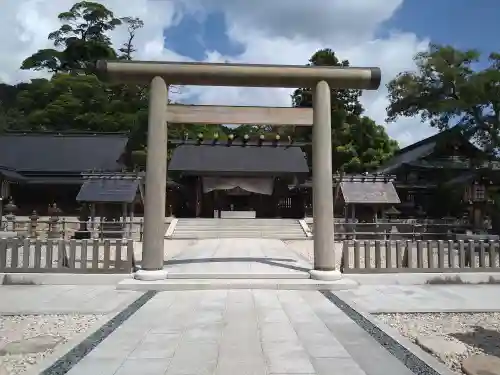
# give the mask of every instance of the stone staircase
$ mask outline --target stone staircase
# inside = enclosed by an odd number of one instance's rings
[[[167,232],[166,238],[171,239],[202,239],[225,238],[262,238],[288,240],[302,240],[308,238],[303,226],[305,224],[296,219],[239,219],[196,218],[194,219],[180,219],[172,221],[171,226]]]

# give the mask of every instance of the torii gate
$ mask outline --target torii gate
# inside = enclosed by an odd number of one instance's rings
[[[245,123],[283,125],[313,125],[312,149],[313,153],[313,216],[315,229],[314,242],[314,269],[310,271],[311,278],[321,280],[337,280],[342,276],[335,266],[333,195],[332,190],[331,95],[330,88],[376,90],[380,87],[381,73],[380,68],[292,66],[235,64],[119,61],[99,61],[96,68],[112,81],[145,84],[150,84],[147,157],[146,165],[143,256],[142,267],[135,275],[136,279],[148,281],[166,279],[167,273],[164,269],[164,249],[167,166],[167,122],[194,123],[223,123],[238,124]],[[168,105],[168,85],[189,85],[292,88],[309,87],[313,88],[313,109],[291,108],[202,106]]]

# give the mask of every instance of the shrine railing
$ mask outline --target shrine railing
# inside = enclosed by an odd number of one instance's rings
[[[100,218],[95,218],[94,221],[81,221],[76,218],[70,217],[41,217],[33,215],[29,217],[25,216],[7,215],[0,219],[0,232],[11,233],[15,233],[15,237],[37,239],[112,239],[131,239],[142,242],[144,225],[142,217],[124,221],[107,221]],[[165,232],[170,221],[166,218],[165,225]]]
[[[500,241],[441,241],[357,241],[345,240],[342,244],[342,263],[341,268],[343,273],[432,273],[475,272],[500,272],[499,254],[500,246]]]
[[[55,240],[49,239],[45,241],[40,239],[2,238],[0,242],[0,273],[111,273],[130,273],[134,264],[134,249],[133,240],[117,240],[113,241],[107,240],[67,240],[61,239]]]

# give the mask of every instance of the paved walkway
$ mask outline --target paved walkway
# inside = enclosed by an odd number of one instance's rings
[[[243,240],[233,239],[209,239],[205,240],[194,241],[166,261],[166,268],[170,275],[181,274],[185,277],[203,275],[221,278],[230,275],[236,275],[247,278],[254,276],[260,278],[267,276],[286,278],[309,278],[308,272],[312,266],[305,259],[289,249],[281,240],[265,239],[247,239]],[[169,243],[166,242],[167,253]],[[175,247],[175,240],[171,244]]]
[[[82,285],[30,285],[24,286],[15,285],[11,286],[0,286],[0,315],[61,314],[106,314],[123,310],[127,306],[139,297],[142,293],[130,291],[118,291],[114,285],[101,286],[97,285],[88,286]]]
[[[361,308],[368,312],[377,313],[385,312],[389,313],[394,312],[424,312],[483,311],[500,311],[500,285],[422,285],[418,286],[400,285],[362,285],[355,289],[345,290],[335,292],[339,297],[353,301]]]
[[[222,291],[164,292],[158,294],[141,308],[69,371],[68,375],[85,375],[89,374],[112,375],[198,375],[213,374],[222,375],[311,374],[324,375],[336,373],[346,375],[411,375],[410,371],[319,292],[244,290]]]

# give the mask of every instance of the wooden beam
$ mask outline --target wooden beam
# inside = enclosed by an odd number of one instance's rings
[[[172,123],[199,124],[230,124],[239,125],[243,124],[268,125],[284,125],[307,126],[312,126],[313,120],[313,112],[312,108],[263,107],[227,106],[191,105],[181,105],[176,104],[167,106],[167,122]]]

